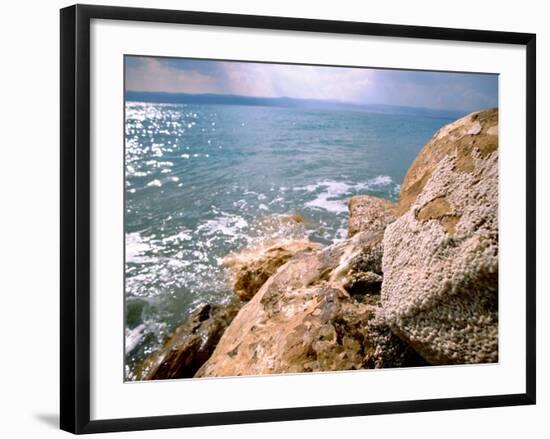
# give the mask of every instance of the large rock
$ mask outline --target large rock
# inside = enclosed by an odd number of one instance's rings
[[[284,240],[275,244],[249,249],[240,252],[229,256],[224,259],[224,265],[232,270],[232,285],[234,293],[242,300],[250,300],[267,280],[281,266],[294,256],[315,250],[320,248],[320,245],[306,240]]]
[[[398,211],[402,215],[387,227],[384,235],[382,305],[385,322],[404,340],[432,364],[448,364],[498,362],[498,110],[488,110],[469,115],[439,130],[414,161],[403,182]]]
[[[395,219],[395,204],[387,200],[368,195],[359,195],[351,198],[348,205],[349,209],[348,237],[352,237],[357,233],[362,231],[379,232],[384,230],[387,225]]]
[[[483,158],[498,149],[498,109],[489,110],[470,114],[441,128],[425,146],[416,157],[408,171],[401,185],[400,197],[397,209],[397,214],[401,215],[407,212],[423,189],[442,159],[454,155],[456,169],[465,172],[472,172],[474,164],[471,152],[474,147]]]
[[[138,380],[155,380],[193,377],[196,372],[211,355],[222,335],[233,319],[242,305],[237,299],[227,304],[218,304],[214,305],[206,304],[202,305],[192,314],[188,320],[177,328],[173,334],[166,342],[163,349],[146,359],[139,372]]]
[[[360,308],[338,289],[320,286],[316,288],[302,288],[277,292],[275,298],[272,294],[256,296],[243,312],[243,317],[239,318],[226,334],[211,360],[204,365],[196,376],[230,376],[354,369],[363,368],[362,341],[365,333],[361,321],[367,311]]]
[[[377,274],[381,269],[381,234],[371,234],[363,232],[350,239],[316,252],[305,253],[291,259],[268,279],[251,301],[244,305],[222,337],[213,354],[197,373],[196,377],[213,376],[230,376],[321,371],[347,370],[374,367],[386,367],[418,364],[418,356],[409,348],[388,331],[381,336],[379,332],[369,333],[369,322],[373,320],[378,308],[372,304],[355,298],[363,295],[380,296],[369,282],[368,290],[361,293],[358,286],[353,298],[346,290],[350,278],[361,272]],[[396,348],[386,350],[392,357],[386,355],[380,347],[380,340]]]

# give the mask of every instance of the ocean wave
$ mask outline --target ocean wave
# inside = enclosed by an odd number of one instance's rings
[[[380,175],[378,176],[369,180],[365,183],[364,184],[366,188],[380,186],[386,186],[392,184],[393,181],[390,176],[384,175]]]
[[[126,328],[125,333],[125,350],[126,354],[128,354],[135,350],[142,342],[145,337],[147,333],[151,332],[147,323],[143,323],[132,329]]]
[[[166,335],[167,330],[167,326],[165,323],[151,319],[146,319],[142,323],[131,329],[127,327],[125,329],[125,354],[127,355],[139,350],[145,350],[142,354],[147,354],[152,352],[161,346]]]
[[[166,246],[171,245],[176,245],[182,242],[192,240],[192,235],[191,231],[187,229],[183,229],[178,233],[160,238],[144,236],[138,232],[127,233],[125,238],[126,258],[126,263],[133,263],[137,264],[152,263],[156,262],[159,258],[154,254],[161,254],[166,250]],[[167,259],[166,255],[164,258]]]
[[[202,232],[207,236],[219,234],[234,238],[242,235],[241,230],[245,229],[248,225],[248,222],[241,216],[233,214],[229,214],[222,212],[221,215],[213,219],[210,219],[204,222],[197,227],[197,232]]]
[[[125,240],[126,258],[126,262],[141,263],[149,261],[145,256],[146,253],[151,250],[150,239],[142,237],[142,235],[138,232],[134,232],[132,233],[127,233]]]
[[[129,297],[149,299],[162,296],[166,298],[165,292],[170,291],[172,295],[183,289],[192,293],[206,290],[221,291],[220,286],[222,276],[212,276],[212,269],[215,262],[211,250],[211,244],[204,236],[194,239],[197,232],[183,228],[179,233],[166,236],[143,236],[139,232],[127,233],[126,238],[126,275],[125,279],[126,291]],[[214,240],[226,239],[215,235]]]
[[[348,209],[347,204],[349,196],[364,191],[375,190],[379,190],[383,187],[392,185],[393,181],[390,176],[384,175],[380,175],[364,182],[354,183],[345,181],[327,180],[301,187],[294,188],[294,190],[304,190],[310,193],[316,193],[316,198],[305,203],[305,206],[311,208],[325,210],[332,213],[341,214],[347,213]]]

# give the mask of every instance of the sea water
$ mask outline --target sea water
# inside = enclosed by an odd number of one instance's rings
[[[126,102],[125,113],[125,313],[126,378],[132,379],[134,366],[161,345],[164,339],[203,302],[217,303],[227,301],[231,294],[222,260],[228,253],[259,244],[266,240],[282,238],[306,238],[325,245],[347,238],[347,201],[355,194],[369,194],[392,200],[397,199],[403,177],[421,148],[439,128],[454,119],[444,115],[394,111],[379,112],[226,105],[169,104]],[[289,214],[298,215],[304,220],[298,223],[284,220]]]

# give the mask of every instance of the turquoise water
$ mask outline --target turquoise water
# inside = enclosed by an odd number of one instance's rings
[[[405,114],[387,114],[359,111],[329,111],[255,106],[170,104],[126,102],[126,199],[125,203],[126,259],[126,377],[132,379],[132,367],[152,350],[202,302],[224,302],[230,295],[221,259],[230,252],[276,237],[305,237],[325,245],[346,237],[347,219],[347,201],[352,195],[365,193],[396,200],[401,180],[420,149],[439,127],[449,122],[450,118]],[[283,215],[290,213],[300,214],[305,220],[300,224],[288,223]]]

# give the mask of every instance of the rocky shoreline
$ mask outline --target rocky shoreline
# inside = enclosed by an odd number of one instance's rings
[[[498,110],[492,109],[470,114],[440,129],[420,152],[405,176],[397,204],[367,195],[353,196],[349,203],[350,220],[347,239],[327,247],[303,240],[286,240],[228,256],[224,262],[233,274],[234,301],[223,305],[203,305],[167,339],[163,348],[149,357],[136,372],[138,380],[148,380],[216,376],[232,376],[452,364],[498,362]]]

